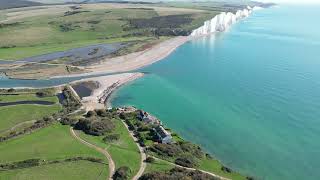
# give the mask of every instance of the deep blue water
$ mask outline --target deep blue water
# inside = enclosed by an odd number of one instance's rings
[[[227,32],[189,42],[178,49],[166,59],[141,70],[151,73],[150,74],[120,89],[114,96],[113,105],[134,105],[149,111],[160,118],[165,124],[179,133],[185,138],[200,144],[209,152],[227,165],[243,173],[252,175],[264,179],[320,179],[320,112],[320,20],[320,6],[281,6],[257,11],[251,16],[235,25]]]

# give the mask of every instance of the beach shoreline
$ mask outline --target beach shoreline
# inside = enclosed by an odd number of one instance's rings
[[[109,99],[112,93],[113,93],[120,87],[126,84],[144,76],[144,74],[142,73],[124,73],[120,74],[110,75],[83,79],[71,82],[70,85],[91,81],[99,83],[99,87],[95,89],[93,89],[90,96],[84,97],[81,100],[83,107],[86,111],[97,109],[103,109],[107,107],[108,109],[108,103],[110,103]]]
[[[165,58],[175,51],[179,47],[192,39],[191,37],[187,36],[178,36],[167,40],[153,46],[152,47],[142,51],[132,53],[125,55],[112,58],[105,58],[100,62],[83,68],[89,72],[69,75],[53,76],[48,79],[51,79],[69,77],[77,77],[94,75],[105,74],[111,74],[122,73],[131,71],[139,69],[152,64],[161,60]]]

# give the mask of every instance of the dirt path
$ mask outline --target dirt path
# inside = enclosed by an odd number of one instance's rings
[[[218,178],[222,180],[232,180],[215,174],[210,172],[198,169],[185,167],[171,162],[163,159],[158,158],[154,156],[151,156],[155,159],[165,161],[170,164],[176,167],[183,168],[189,170],[195,171],[197,170],[201,172],[212,176]]]
[[[86,141],[80,138],[75,132],[71,126],[70,131],[70,132],[72,136],[83,144],[87,145],[87,146],[92,148],[96,150],[106,156],[108,160],[109,168],[109,178],[108,176],[107,180],[112,180],[112,177],[115,171],[115,166],[114,162],[111,157],[109,153],[104,149],[101,148]]]
[[[121,119],[121,121],[124,125],[128,131],[131,137],[133,138],[137,145],[139,149],[141,157],[140,168],[136,175],[131,179],[134,180],[138,180],[143,174],[147,165],[145,161],[147,156],[145,152],[144,148],[143,148],[139,145],[138,140],[129,129],[126,123],[124,123]]]

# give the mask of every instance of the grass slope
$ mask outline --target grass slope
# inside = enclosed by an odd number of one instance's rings
[[[140,167],[140,155],[139,150],[137,146],[132,138],[126,128],[120,120],[115,120],[116,124],[116,128],[114,131],[114,133],[120,134],[120,138],[121,139],[116,142],[112,143],[104,143],[101,136],[93,136],[87,135],[81,132],[80,133],[80,137],[98,146],[103,148],[107,148],[108,151],[112,157],[112,158],[115,163],[116,169],[122,166],[128,166],[131,170],[132,171],[131,176],[132,177],[137,173]]]
[[[37,158],[49,160],[64,159],[70,157],[84,156],[85,157],[95,157],[105,159],[103,155],[96,151],[82,144],[72,137],[69,131],[69,127],[58,124],[55,124],[45,128],[37,131],[31,134],[21,137],[3,142],[0,143],[0,163],[4,163],[20,161],[33,158]]]
[[[0,179],[21,180],[29,180],[50,179],[54,179],[75,180],[73,179],[82,180],[100,180],[108,178],[108,171],[105,165],[86,161],[79,161],[77,162],[67,162],[63,163],[46,165],[38,167],[35,167],[24,169],[15,170],[0,172]]]
[[[147,166],[144,172],[144,174],[152,172],[165,172],[175,167],[171,164],[170,164],[166,161],[158,159],[155,159],[155,161],[151,163],[147,163]]]
[[[37,97],[35,94],[21,94],[19,95],[0,95],[0,102],[12,102],[26,100],[41,100],[54,102],[58,104],[56,104],[48,106],[38,105],[22,105],[8,106],[0,107],[0,133],[20,123],[32,120],[36,120],[41,118],[47,115],[50,115],[61,110],[61,106],[58,102],[58,98],[55,96],[48,97],[42,98]]]

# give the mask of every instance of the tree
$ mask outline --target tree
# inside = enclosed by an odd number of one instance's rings
[[[6,91],[10,93],[11,93],[15,91],[15,89],[11,88]]]
[[[155,160],[153,157],[149,156],[150,157],[147,157],[145,161],[148,163],[152,163],[156,161]]]
[[[131,172],[130,168],[126,166],[121,166],[123,167],[118,168],[113,176],[113,179],[116,180],[125,180],[129,179],[129,177],[131,173]]]
[[[97,115],[98,114],[94,111],[88,111],[86,115],[88,117],[92,117]]]

